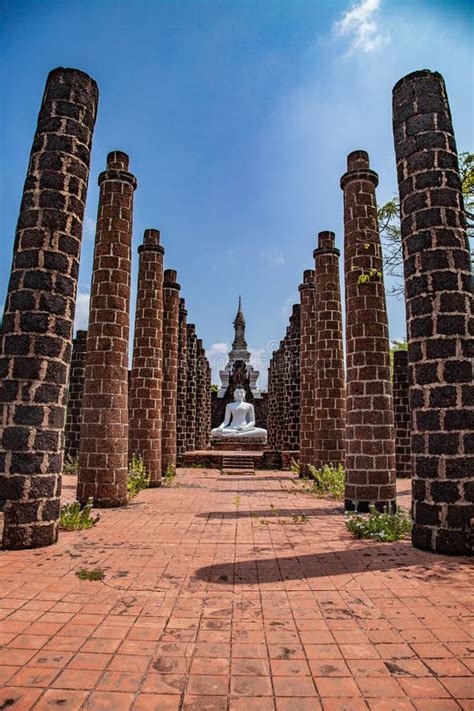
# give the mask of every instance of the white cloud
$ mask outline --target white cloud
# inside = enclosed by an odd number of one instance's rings
[[[368,54],[373,54],[382,48],[389,40],[389,36],[381,32],[378,25],[377,16],[380,5],[380,0],[362,0],[344,13],[340,20],[335,23],[333,29],[336,35],[340,37],[347,37],[350,41],[349,49],[346,56],[350,55],[358,51]]]
[[[228,361],[228,354],[230,347],[228,343],[224,342],[217,342],[206,348],[206,355],[212,370],[212,382],[216,384],[220,385],[219,370],[224,369]]]
[[[79,289],[77,294],[74,327],[74,331],[81,330],[87,330],[88,326],[89,312],[89,308],[90,296],[89,292],[83,291]]]
[[[83,236],[85,240],[95,240],[96,225],[96,221],[90,217],[86,215],[84,220],[83,229]]]
[[[281,306],[280,309],[281,316],[286,320],[290,317],[292,311],[292,307],[294,302],[295,297],[292,295],[288,297],[287,298]]]
[[[273,248],[268,250],[261,250],[260,255],[267,263],[270,266],[279,266],[285,264],[285,260],[284,255],[282,250],[277,248]]]

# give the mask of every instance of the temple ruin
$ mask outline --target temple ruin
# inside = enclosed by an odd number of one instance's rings
[[[393,128],[400,200],[408,344],[408,352],[395,352],[392,365],[376,197],[378,178],[364,150],[350,152],[341,182],[344,224],[342,270],[346,314],[343,321],[338,249],[334,232],[320,231],[311,266],[310,253],[285,334],[270,358],[268,392],[261,391],[245,336],[246,322],[240,297],[234,323],[234,338],[218,391],[211,393],[211,370],[202,338],[189,316],[193,305],[182,297],[175,269],[165,268],[165,251],[159,230],[147,229],[138,250],[135,322],[131,324],[133,199],[139,181],[129,170],[129,156],[120,150],[109,152],[101,172],[88,327],[73,334],[80,249],[98,93],[95,81],[79,70],[57,68],[47,78],[23,192],[1,332],[0,360],[2,419],[0,457],[0,502],[4,516],[3,547],[11,550],[49,546],[57,541],[64,455],[78,461],[77,500],[101,508],[123,507],[128,504],[127,479],[132,455],[141,459],[156,489],[182,465],[217,466],[225,473],[252,474],[254,468],[297,469],[302,478],[326,465],[345,467],[345,509],[349,511],[396,510],[396,477],[412,479],[414,547],[460,556],[471,552],[470,524],[474,517],[472,419],[472,277],[455,141],[445,84],[441,75],[425,70],[403,77],[393,89]]]

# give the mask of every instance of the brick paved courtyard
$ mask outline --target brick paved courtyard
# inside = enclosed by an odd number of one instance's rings
[[[88,531],[61,534],[57,546],[29,551],[1,552],[0,647],[0,709],[68,709],[238,711],[396,710],[447,711],[474,709],[472,614],[472,569],[466,559],[434,555],[413,548],[409,542],[386,544],[353,540],[345,530],[339,504],[298,492],[292,474],[263,472],[254,477],[225,477],[210,469],[180,470],[176,487],[143,491],[127,508],[102,511],[99,525]],[[81,568],[105,570],[104,582],[79,581],[74,572]],[[401,481],[399,502],[408,506],[410,482]],[[74,479],[65,476],[65,500],[74,498]],[[305,523],[295,517],[304,514],[310,519]]]

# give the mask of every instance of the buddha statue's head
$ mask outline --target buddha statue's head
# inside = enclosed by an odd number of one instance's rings
[[[236,388],[234,391],[234,399],[236,402],[240,402],[245,401],[246,395],[245,389],[243,388]]]

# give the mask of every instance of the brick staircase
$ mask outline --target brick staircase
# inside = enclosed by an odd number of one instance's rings
[[[249,475],[255,475],[255,469],[254,458],[243,453],[230,453],[223,456],[222,461],[221,473],[231,475],[240,475],[244,474]]]

